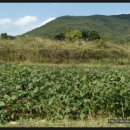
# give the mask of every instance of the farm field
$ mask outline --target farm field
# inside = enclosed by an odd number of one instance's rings
[[[30,118],[34,119],[54,121],[61,121],[65,119],[74,121],[81,120],[86,120],[91,117],[91,118],[95,118],[99,116],[107,117],[112,118],[125,118],[125,119],[130,117],[130,106],[129,108],[130,100],[130,87],[129,89],[130,81],[130,71],[129,66],[120,67],[106,66],[90,66],[78,65],[80,66],[72,65],[59,66],[55,65],[30,65],[11,63],[0,63],[0,91],[1,95],[0,105],[1,113],[0,111],[1,123],[6,123],[12,121],[17,121],[21,119],[29,120]]]
[[[68,5],[67,3],[56,3],[52,4],[48,3],[32,4],[22,4],[20,5],[15,3],[13,4],[0,4],[0,12],[5,12],[0,14],[0,127],[130,127],[130,23],[130,4],[116,4],[108,3],[107,5],[104,3],[97,4],[87,3],[72,3]]]

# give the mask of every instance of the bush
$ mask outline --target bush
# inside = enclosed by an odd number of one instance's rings
[[[92,32],[89,32],[88,36],[89,34],[88,38],[89,36],[89,41],[91,41],[96,40],[101,38],[99,34],[95,31],[90,31]]]
[[[65,38],[65,34],[61,33],[59,35],[58,33],[55,37],[56,40],[64,40]]]
[[[64,34],[64,33],[57,34],[55,37],[56,40],[65,40],[73,42],[78,40],[82,40],[80,39],[85,40],[90,40],[88,41],[99,40],[101,38],[99,34],[95,31],[84,31],[76,30],[72,30],[68,32]]]
[[[65,39],[68,41],[72,41],[72,42],[82,39],[82,35],[81,31],[77,30],[72,30],[74,31],[67,32],[65,35]]]
[[[2,39],[7,39],[8,37],[7,33],[2,33],[1,36]]]
[[[88,40],[89,38],[89,31],[82,31],[82,39],[84,40]]]
[[[10,40],[15,39],[15,37],[7,34],[8,33],[1,33],[1,39],[9,39]]]

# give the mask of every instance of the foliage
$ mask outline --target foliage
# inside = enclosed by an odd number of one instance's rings
[[[83,39],[81,40],[87,40],[91,41],[95,40],[100,39],[100,35],[95,31],[84,31],[76,30],[72,30],[70,31],[69,31],[65,33],[61,33],[55,36],[55,39],[58,40],[65,40],[73,42],[76,41]]]
[[[89,38],[89,31],[82,31],[82,39],[84,40],[88,40]]]
[[[27,34],[33,36],[45,37],[47,38],[54,39],[54,38],[56,34],[65,33],[72,30],[83,30],[87,31],[88,30],[92,31],[93,30],[97,32],[102,37],[107,39],[108,40],[126,40],[127,37],[129,37],[130,31],[130,23],[129,25],[130,14],[122,14],[120,15],[115,15],[109,16],[101,15],[83,16],[64,16],[57,18],[54,20],[38,28],[26,33]]]
[[[11,40],[15,38],[14,36],[9,35],[6,33],[1,33],[1,37],[0,35],[1,39],[7,39]]]
[[[1,33],[1,38],[3,39],[7,39],[8,37],[7,33]]]
[[[57,40],[65,40],[65,35],[62,33],[58,34],[55,36],[56,41]]]
[[[74,30],[67,32],[65,35],[65,39],[68,41],[72,41],[72,42],[82,39],[82,34],[80,30]]]
[[[90,115],[94,116],[99,115],[113,115],[117,117],[121,117],[125,118],[130,116],[130,105],[129,107],[130,99],[130,71],[129,67],[120,68],[104,67],[96,67],[74,66],[60,66],[62,67],[55,66],[29,65],[7,64],[1,64],[0,67],[0,113],[0,121],[7,121],[16,120],[20,118],[34,118],[50,119],[54,120],[63,119],[85,119]]]
[[[88,37],[89,41],[91,41],[95,40],[100,39],[100,38],[99,34],[95,31],[92,31],[88,33]]]

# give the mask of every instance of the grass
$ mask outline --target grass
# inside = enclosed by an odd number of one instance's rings
[[[63,119],[65,120],[53,121],[42,120],[36,119],[27,119],[29,120],[24,119],[24,120],[22,119],[18,121],[13,122],[9,122],[5,124],[0,124],[0,127],[130,127],[130,124],[128,123],[108,123],[108,119],[110,118],[107,117],[99,117],[95,118],[89,118],[85,120],[76,120],[78,121],[71,120],[67,120]]]
[[[95,41],[91,42],[87,41],[79,41],[72,43],[71,43],[64,41],[53,41],[48,39],[36,38],[25,37],[23,38],[18,38],[14,40],[1,40],[0,43],[0,61],[7,62],[17,62],[44,63],[54,63],[52,64],[59,63],[72,63],[77,64],[81,63],[92,64],[104,64],[125,65],[129,65],[130,63],[130,53],[129,51],[130,45],[128,44],[123,45],[123,44],[114,43],[110,41]]]

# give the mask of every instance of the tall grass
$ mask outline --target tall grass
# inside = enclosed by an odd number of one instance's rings
[[[109,60],[109,63],[118,63],[120,64],[120,59],[122,59],[121,64],[129,64],[130,55],[129,52],[130,45],[122,45],[108,41],[102,41],[104,40],[89,42],[91,41],[77,41],[72,43],[64,41],[58,41],[40,38],[38,37],[31,38],[33,37],[19,37],[19,38],[12,40],[0,40],[0,59],[1,61],[16,62],[23,62],[42,63],[88,63],[94,60],[97,61],[107,59],[108,62]]]

